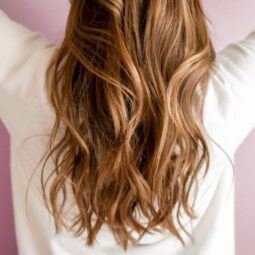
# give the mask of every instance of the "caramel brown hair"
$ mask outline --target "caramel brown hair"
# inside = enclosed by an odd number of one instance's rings
[[[54,158],[54,171],[47,177],[43,168],[41,180],[45,203],[54,218],[57,231],[64,227],[78,236],[87,231],[87,244],[92,245],[98,232],[103,224],[107,224],[112,232],[118,244],[127,249],[128,241],[136,241],[131,235],[130,229],[138,232],[141,236],[161,225],[183,242],[177,222],[184,229],[180,217],[180,207],[191,219],[196,216],[189,201],[191,188],[205,162],[207,171],[210,163],[208,146],[201,130],[203,102],[211,69],[215,59],[215,52],[208,33],[206,18],[199,0],[72,0],[64,39],[48,70],[52,75],[49,82],[50,98],[56,114],[56,118],[51,134],[44,166],[48,160]],[[76,213],[68,224],[63,213],[71,191],[75,203]],[[146,227],[135,217],[135,210],[149,220]],[[56,139],[61,126],[64,133],[60,140]],[[95,225],[92,224],[92,215],[96,216]],[[71,189],[67,191],[67,183]],[[177,207],[177,215],[173,214]]]

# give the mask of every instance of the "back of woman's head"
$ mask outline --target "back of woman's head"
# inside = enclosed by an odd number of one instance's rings
[[[129,240],[133,241],[130,231],[134,230],[142,235],[160,225],[182,240],[177,221],[183,229],[180,217],[180,207],[191,218],[195,216],[189,201],[191,187],[195,182],[203,163],[209,166],[209,151],[199,123],[202,123],[202,104],[215,54],[208,33],[205,17],[199,0],[72,0],[67,24],[65,37],[50,67],[54,74],[50,80],[50,98],[56,114],[56,120],[51,135],[45,161],[53,158],[54,169],[50,176],[45,176],[44,166],[42,173],[42,185],[45,202],[47,207],[54,217],[57,231],[64,227],[78,236],[87,231],[87,245],[92,244],[102,224],[107,224],[119,244],[126,248]],[[74,219],[66,221],[63,212],[68,200],[67,184],[70,185],[77,210]],[[148,219],[147,227],[140,223],[136,216],[135,210]],[[56,138],[61,125],[64,124],[64,134],[58,141]],[[96,222],[92,225],[92,215],[96,216]]]

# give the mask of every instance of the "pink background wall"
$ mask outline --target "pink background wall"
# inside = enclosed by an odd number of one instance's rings
[[[255,147],[255,130],[247,138],[240,147],[236,155],[236,241],[237,255],[250,254],[255,254],[255,236],[254,232],[255,226],[255,200],[253,199],[255,195],[255,187],[254,183],[255,175],[255,158],[253,154]],[[57,42],[61,41],[68,11],[68,0],[46,0],[42,1],[38,0],[0,0],[0,8],[10,15],[9,16],[33,30],[40,30],[52,41]],[[213,23],[211,30],[216,49],[220,49],[230,42],[239,39],[253,29],[255,29],[255,19],[254,15],[255,5],[255,0],[245,0],[245,5],[243,0],[204,0],[207,15]],[[0,240],[1,254],[16,255],[16,249],[14,232],[9,173],[9,144],[7,131],[0,122]]]

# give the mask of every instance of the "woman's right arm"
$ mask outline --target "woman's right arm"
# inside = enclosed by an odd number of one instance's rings
[[[255,126],[255,30],[248,34],[243,39],[228,45],[223,49],[217,53],[213,77],[209,83],[208,94],[206,101],[206,110],[205,117],[213,137],[217,137],[221,145],[229,152],[233,154],[247,135],[252,131]]]

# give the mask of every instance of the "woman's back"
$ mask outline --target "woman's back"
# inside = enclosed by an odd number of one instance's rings
[[[93,248],[86,246],[82,238],[87,236],[85,232],[78,238],[71,237],[65,230],[55,236],[54,227],[54,220],[45,207],[41,194],[41,165],[36,165],[40,159],[48,142],[48,136],[54,122],[54,112],[49,102],[49,96],[46,91],[46,72],[52,58],[58,49],[39,35],[11,21],[5,14],[1,11],[0,30],[4,36],[0,40],[1,49],[0,66],[0,115],[11,135],[11,170],[17,240],[20,254],[125,254],[122,248],[118,246],[107,225],[103,225],[98,234]],[[241,42],[233,44],[218,53],[208,85],[203,114],[205,126],[209,134],[215,142],[208,140],[211,159],[211,164],[205,179],[202,179],[203,170],[197,174],[199,186],[196,202],[195,212],[198,217],[192,220],[192,227],[189,223],[189,218],[183,214],[182,222],[189,232],[193,229],[192,235],[195,243],[189,245],[190,239],[184,235],[188,244],[185,248],[176,236],[167,232],[163,234],[156,233],[152,235],[146,233],[135,247],[128,247],[127,254],[234,254],[234,242],[233,171],[231,161],[238,146],[255,125],[255,121],[248,112],[254,108],[255,79],[253,71],[255,64],[255,32]],[[76,215],[77,211],[72,206],[71,186],[67,181],[67,204],[71,210],[67,212]],[[31,179],[31,183],[28,195],[27,212],[25,202],[27,188]],[[53,167],[52,162],[48,161],[46,167],[46,174]]]

